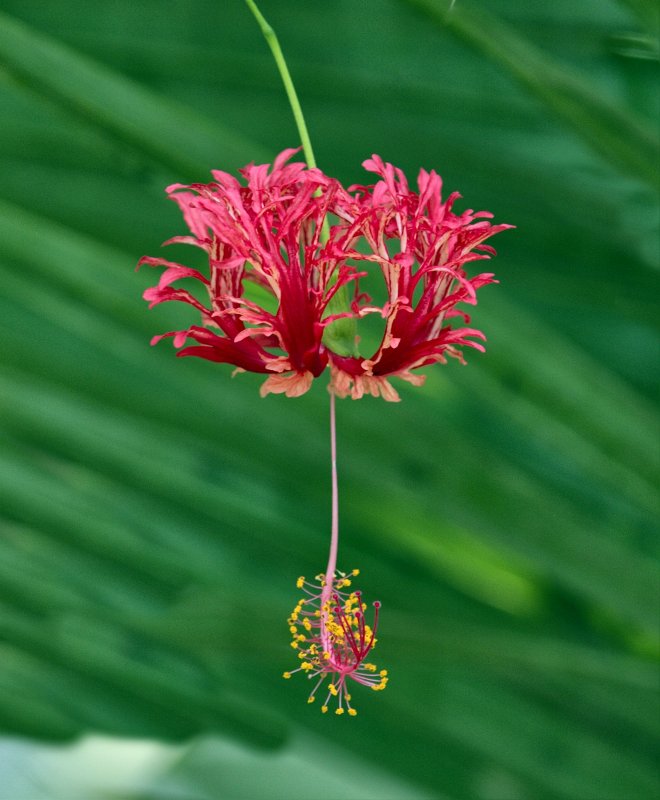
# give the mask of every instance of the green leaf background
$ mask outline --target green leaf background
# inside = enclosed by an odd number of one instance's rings
[[[169,182],[207,181],[210,168],[230,170],[297,144],[297,133],[266,44],[243,2],[129,0],[25,2],[3,0],[0,19],[0,729],[6,737],[56,744],[56,754],[86,734],[175,743],[176,757],[121,798],[389,800],[651,800],[658,796],[659,678],[657,338],[657,14],[653,2],[469,0],[262,1],[262,10],[277,31],[304,106],[320,167],[348,183],[363,181],[362,160],[376,151],[414,176],[420,166],[437,169],[464,201],[518,227],[497,240],[499,286],[483,290],[474,320],[489,336],[488,352],[432,371],[423,389],[402,386],[398,406],[369,399],[339,403],[342,563],[361,567],[364,593],[384,602],[377,660],[391,672],[387,692],[357,697],[358,718],[325,717],[306,704],[303,680],[280,680],[292,661],[285,619],[296,598],[295,578],[323,570],[329,531],[327,392],[321,384],[300,400],[257,396],[260,378],[191,359],[176,361],[168,345],[149,348],[149,336],[190,318],[172,306],[148,312],[140,295],[155,273],[132,271],[137,259],[184,229],[178,211],[162,194]],[[74,796],[46,788],[6,800]],[[120,797],[98,785],[92,797]]]

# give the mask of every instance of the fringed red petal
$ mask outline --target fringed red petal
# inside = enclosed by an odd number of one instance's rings
[[[416,191],[411,189],[403,172],[374,154],[362,165],[377,176],[375,184],[351,186],[347,192],[336,180],[291,159],[300,149],[283,150],[272,164],[251,164],[239,170],[244,182],[221,170],[214,170],[212,184],[172,185],[166,191],[179,206],[192,235],[174,237],[167,242],[194,244],[209,253],[209,275],[165,259],[144,256],[138,264],[165,268],[158,284],[143,293],[152,306],[169,301],[185,302],[197,309],[206,328],[196,326],[156,338],[173,337],[177,348],[188,338],[198,343],[177,353],[232,364],[242,370],[273,373],[262,387],[262,394],[272,392],[295,396],[304,393],[330,362],[332,390],[341,396],[360,397],[368,393],[392,401],[399,399],[388,378],[395,375],[418,386],[424,378],[410,371],[451,357],[463,360],[461,347],[483,350],[483,333],[471,327],[452,328],[449,321],[458,317],[469,323],[468,314],[458,305],[476,305],[478,288],[496,281],[490,272],[470,277],[465,270],[470,262],[491,257],[496,252],[485,240],[512,226],[490,224],[490,212],[468,210],[456,215],[452,208],[460,195],[455,192],[442,200],[442,178],[434,171],[419,170]],[[376,311],[384,318],[384,329],[379,347],[370,358],[342,356],[329,350],[323,339],[325,329],[336,320],[348,317],[360,318]],[[388,295],[384,306],[377,306],[359,290],[359,281],[373,270],[381,271]],[[205,307],[193,294],[172,284],[187,277],[201,282],[208,292],[210,309]],[[352,284],[353,299],[343,311],[328,306],[339,291]],[[367,268],[360,271],[351,262],[362,261]],[[321,235],[330,213],[334,222]]]

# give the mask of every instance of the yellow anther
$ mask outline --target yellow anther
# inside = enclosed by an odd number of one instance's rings
[[[291,634],[297,634],[297,628],[293,625],[291,625],[289,629]]]
[[[346,693],[345,694],[345,698],[348,702],[349,701],[352,699],[350,694]]]
[[[317,609],[314,613],[314,616],[318,618],[319,617],[321,616],[321,612],[318,610]]]
[[[352,716],[356,716],[357,714],[357,710],[353,708],[349,708],[351,709],[348,709],[348,714]]]
[[[329,692],[334,696],[338,695],[338,691],[334,684],[329,684],[328,687]]]
[[[315,700],[315,696],[311,695],[313,696],[308,697],[308,701],[307,699],[308,704],[310,704],[314,702]]]
[[[301,665],[301,669],[308,671],[312,669],[313,669],[313,665],[311,663],[304,661]]]
[[[331,657],[329,652],[325,651],[323,654],[323,658],[326,660],[330,660]]]
[[[357,576],[360,574],[360,570],[358,569],[353,569],[351,573],[352,576]]]
[[[337,715],[341,715],[344,713],[344,709],[342,708],[337,708],[335,712]]]
[[[305,579],[304,576],[300,576],[297,580],[296,583],[296,587],[300,589],[303,588],[304,583]]]
[[[290,644],[290,645],[293,649],[297,649],[298,647],[298,642],[296,641],[292,641]]]
[[[364,663],[362,667],[368,671],[373,672],[377,671],[376,670],[376,665],[371,663]]]
[[[384,677],[388,675],[388,671],[385,669],[384,669],[380,671],[379,675],[382,677]]]
[[[302,641],[301,642],[306,640],[306,638],[304,634],[298,634],[296,638],[298,641]]]
[[[291,673],[286,671],[285,671],[282,676],[285,679],[290,679],[291,677]]]
[[[328,710],[328,707],[325,705],[324,704],[321,708],[321,712],[325,714]]]
[[[312,626],[310,620],[306,617],[303,622],[303,626],[305,630],[310,631]]]

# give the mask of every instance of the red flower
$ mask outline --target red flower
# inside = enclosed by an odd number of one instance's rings
[[[368,393],[390,400],[400,399],[388,380],[393,374],[418,386],[425,378],[411,371],[453,356],[462,361],[461,345],[483,350],[481,331],[463,326],[454,329],[448,321],[459,316],[466,326],[470,318],[456,307],[459,303],[476,304],[476,289],[494,280],[491,272],[468,277],[464,268],[468,262],[489,257],[495,251],[483,242],[492,235],[511,226],[489,224],[489,212],[454,214],[451,209],[458,194],[441,201],[441,178],[434,172],[419,171],[419,194],[409,189],[404,174],[375,155],[363,165],[382,177],[374,186],[354,186],[347,193],[339,182],[301,163],[286,163],[296,150],[286,150],[270,165],[251,165],[241,170],[246,186],[225,172],[213,171],[214,183],[170,186],[167,193],[179,204],[192,235],[172,238],[168,243],[187,243],[203,248],[209,256],[209,278],[198,271],[160,258],[144,257],[138,263],[166,267],[157,286],[143,293],[151,306],[170,300],[184,301],[200,311],[202,324],[154,337],[152,344],[165,337],[173,337],[179,356],[195,356],[234,365],[238,370],[270,374],[260,390],[295,396],[305,393],[329,363],[331,371],[331,390],[341,397],[349,394],[356,399]],[[380,346],[369,359],[332,352],[323,332],[340,317],[359,318],[378,311],[386,321]],[[389,299],[379,308],[358,292],[359,273],[348,261],[376,262],[385,280]],[[354,302],[342,313],[329,313],[329,303],[339,290],[351,282],[354,287]],[[173,284],[186,277],[203,283],[209,304]],[[336,224],[328,225],[328,214],[334,215]]]
[[[451,209],[459,194],[453,192],[443,204],[441,198],[442,180],[435,172],[420,171],[418,179],[419,194],[410,190],[403,172],[375,155],[362,165],[382,178],[375,185],[350,187],[356,194],[350,222],[350,235],[368,243],[369,254],[353,252],[351,258],[375,262],[381,267],[389,298],[383,307],[354,307],[358,316],[379,311],[385,320],[385,331],[376,353],[369,359],[331,355],[332,388],[341,398],[350,393],[355,400],[367,393],[394,401],[400,399],[387,378],[393,375],[420,386],[426,378],[411,371],[436,362],[446,363],[446,355],[465,361],[459,346],[468,346],[483,351],[484,333],[471,327],[454,328],[446,321],[459,317],[468,325],[469,315],[456,307],[459,303],[476,304],[476,290],[486,284],[496,282],[492,273],[481,273],[469,279],[464,268],[468,262],[487,258],[496,251],[483,243],[489,237],[512,226],[503,224],[494,226],[484,220],[493,216],[488,212],[466,211],[457,217]]]
[[[345,193],[338,181],[327,178],[319,169],[307,169],[303,163],[286,163],[296,150],[286,150],[275,160],[271,173],[267,164],[246,166],[241,172],[248,184],[244,187],[230,174],[213,170],[214,183],[170,186],[166,191],[179,204],[192,235],[172,238],[167,243],[189,243],[208,251],[210,279],[195,270],[159,258],[143,257],[138,264],[167,267],[157,286],[143,293],[150,306],[172,300],[187,302],[200,312],[204,327],[195,326],[154,337],[152,344],[165,337],[173,337],[176,348],[192,339],[196,344],[180,350],[178,356],[194,356],[235,365],[239,370],[271,374],[261,388],[262,395],[272,392],[295,396],[306,392],[328,364],[328,353],[321,340],[326,326],[340,317],[353,314],[329,315],[327,305],[340,288],[356,278],[356,268],[346,265],[344,254],[337,248],[332,229],[328,241],[321,241],[322,226],[329,209]],[[194,278],[203,284],[208,295],[208,307],[186,290],[171,287],[181,278]],[[261,287],[261,296],[270,297],[274,309],[270,311],[246,296],[247,283]]]

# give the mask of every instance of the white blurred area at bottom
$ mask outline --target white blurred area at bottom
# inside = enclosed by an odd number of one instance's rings
[[[0,738],[0,800],[88,800],[105,795],[128,796],[152,788],[156,779],[171,766],[184,749],[144,740],[128,740],[90,735],[68,745],[55,745],[14,738]]]
[[[368,763],[352,752],[304,730],[298,730],[281,750],[261,751],[218,737],[203,737],[179,747],[151,741],[118,739],[89,734],[71,745],[51,745],[16,739],[0,739],[0,800],[126,800],[154,798],[161,800],[288,800],[300,794],[301,786],[313,787],[316,800],[335,800],[340,797],[350,800],[451,800],[446,796],[428,792],[399,778],[385,768]]]

